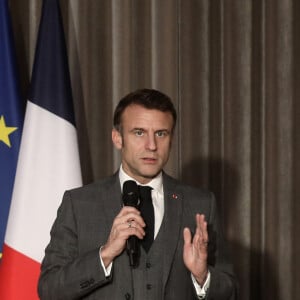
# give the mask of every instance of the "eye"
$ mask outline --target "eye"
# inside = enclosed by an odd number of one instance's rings
[[[168,131],[164,130],[161,130],[156,132],[156,136],[160,137],[164,137],[168,136],[169,132],[168,134]]]
[[[144,131],[141,129],[136,129],[135,131],[134,129],[134,134],[137,136],[143,136],[144,135]]]

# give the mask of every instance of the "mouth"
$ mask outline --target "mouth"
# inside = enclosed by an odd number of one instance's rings
[[[158,159],[149,157],[145,157],[141,159],[146,163],[152,164],[157,162],[157,160]]]

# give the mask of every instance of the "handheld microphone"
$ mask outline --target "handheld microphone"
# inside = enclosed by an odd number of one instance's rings
[[[135,181],[131,180],[129,180],[123,183],[123,192],[122,199],[124,206],[131,206],[137,208],[138,208],[139,204],[139,199],[138,186]],[[126,244],[126,248],[129,259],[130,266],[134,268],[138,266],[139,262],[140,250],[138,239],[136,236],[130,236],[127,240]]]

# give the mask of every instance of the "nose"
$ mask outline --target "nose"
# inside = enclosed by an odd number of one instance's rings
[[[155,134],[149,134],[147,140],[146,148],[149,150],[154,151],[157,149],[157,144]]]

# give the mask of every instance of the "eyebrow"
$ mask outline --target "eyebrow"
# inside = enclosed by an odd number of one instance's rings
[[[147,132],[148,130],[144,128],[136,127],[130,130],[130,132],[132,132],[138,130],[139,130]],[[169,129],[163,128],[162,129],[158,129],[153,132],[157,133],[155,132],[166,131],[164,132],[170,133],[171,131]]]
[[[147,131],[143,128],[136,127],[130,130],[131,131],[137,131],[135,130]]]

